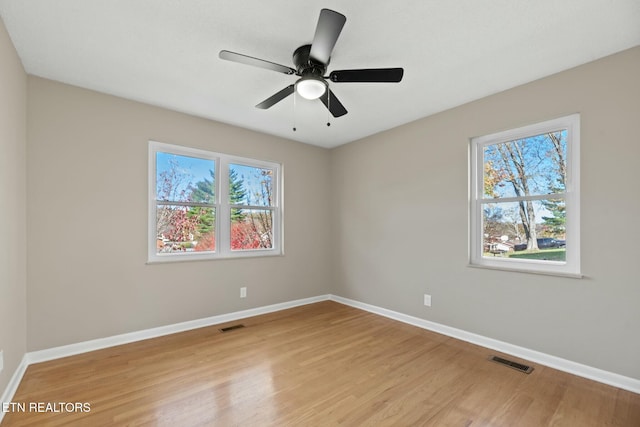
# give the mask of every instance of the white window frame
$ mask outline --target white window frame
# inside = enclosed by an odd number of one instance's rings
[[[469,227],[470,235],[469,266],[480,267],[513,271],[574,277],[582,277],[580,267],[580,185],[579,181],[580,115],[576,113],[571,115],[543,122],[479,137],[475,137],[470,140],[470,222]],[[521,259],[483,256],[483,226],[482,222],[483,204],[498,201],[517,201],[519,198],[499,199],[484,199],[484,169],[483,148],[486,146],[520,139],[567,129],[567,172],[564,197],[566,209],[566,258],[565,262]],[[544,199],[544,196],[530,196],[522,199]]]
[[[149,141],[148,178],[148,263],[222,259],[269,256],[283,255],[282,165],[278,163],[242,157],[154,141]],[[215,230],[216,247],[214,252],[189,252],[157,253],[157,237],[156,212],[158,204],[156,198],[156,156],[157,152],[161,152],[215,161],[215,200],[212,204],[215,208]],[[271,207],[242,205],[243,208],[268,209],[273,211],[272,238],[273,248],[237,250],[231,250],[230,244],[231,210],[236,205],[231,205],[228,195],[229,181],[229,164],[239,164],[248,166],[273,170],[272,183],[273,198]]]

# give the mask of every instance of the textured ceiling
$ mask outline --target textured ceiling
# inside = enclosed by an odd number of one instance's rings
[[[194,0],[0,0],[0,12],[27,73],[311,144],[327,147],[337,146],[596,59],[640,44],[640,0],[486,0],[328,1],[246,0],[242,1]],[[311,42],[321,8],[334,9],[348,18],[333,53],[328,70],[362,68],[405,67],[404,80],[398,84],[354,83],[331,84],[331,88],[349,112],[326,127],[328,112],[321,102],[300,99],[289,97],[266,111],[253,106],[295,81],[296,77],[218,59],[218,51],[225,49],[293,67],[291,53],[299,46]]]

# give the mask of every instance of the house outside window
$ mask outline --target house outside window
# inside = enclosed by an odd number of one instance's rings
[[[177,261],[275,255],[282,254],[282,209],[280,185],[281,181],[281,166],[277,163],[240,157],[151,141],[149,145],[149,205],[148,262]]]
[[[561,275],[580,276],[579,152],[580,118],[577,114],[544,122],[471,139],[470,187],[470,262],[472,266]]]

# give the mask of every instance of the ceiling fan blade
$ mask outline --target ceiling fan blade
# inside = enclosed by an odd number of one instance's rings
[[[219,52],[219,56],[221,59],[267,69],[278,72],[290,75],[295,73],[297,71],[292,68],[283,65],[237,53],[232,52],[225,50]]]
[[[344,70],[337,70],[330,73],[330,78],[332,82],[340,83],[347,82],[401,82],[404,73],[403,68],[380,68],[378,69],[366,69]]]
[[[294,92],[294,85],[292,84],[268,98],[262,102],[256,105],[256,108],[267,109],[274,105],[285,98],[290,95]]]
[[[326,66],[329,62],[331,54],[343,27],[346,21],[346,17],[339,13],[329,9],[322,9],[319,18],[310,52],[310,58]]]
[[[348,113],[346,109],[330,89],[329,89],[319,98],[323,103],[329,110],[334,117],[340,117]]]

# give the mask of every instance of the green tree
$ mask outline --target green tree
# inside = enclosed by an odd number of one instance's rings
[[[563,237],[566,229],[566,217],[565,202],[561,200],[549,200],[541,202],[547,210],[551,212],[552,216],[542,216],[546,230],[554,237]]]
[[[203,180],[198,182],[192,187],[190,196],[192,201],[196,202],[205,203],[213,203],[215,200],[215,187],[214,185],[215,175],[213,170],[209,170],[211,178],[211,180],[204,178]]]
[[[215,175],[213,170],[209,170],[211,179],[205,178],[192,186],[190,197],[191,201],[201,203],[213,203],[215,200]],[[214,231],[215,221],[215,213],[213,208],[207,207],[192,207],[189,211],[189,218],[197,219],[198,225],[197,230],[201,237]],[[246,197],[246,191],[244,187],[244,180],[239,176],[235,170],[230,169],[229,174],[229,196],[231,204],[237,204],[242,202]],[[231,211],[231,221],[243,221],[246,216],[242,210],[234,207]]]
[[[215,213],[213,208],[200,206],[190,207],[188,214],[189,218],[196,220],[198,225],[197,230],[198,234],[197,239],[199,239],[206,235],[214,232],[215,222]],[[191,201],[201,203],[213,203],[215,200],[215,185],[214,187],[215,175],[212,169],[210,170],[211,180],[205,178],[201,181],[198,182],[192,187],[190,197]]]
[[[245,187],[243,178],[239,177],[237,171],[233,169],[229,169],[229,196],[231,204],[239,204],[245,201],[247,195]],[[239,221],[244,221],[246,216],[242,209],[234,208],[231,211],[231,218],[232,222]]]

